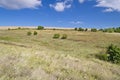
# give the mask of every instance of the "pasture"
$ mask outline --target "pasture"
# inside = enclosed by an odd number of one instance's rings
[[[105,53],[106,49],[106,47],[110,45],[111,43],[116,45],[120,48],[120,34],[118,33],[113,33],[93,32],[83,32],[71,30],[37,30],[33,29],[17,30],[9,30],[5,29],[7,30],[0,30],[0,80],[120,80],[120,65],[114,64],[100,60],[95,57],[96,54]],[[67,34],[67,39],[53,39],[53,34],[58,34],[62,35],[63,34]],[[29,36],[27,34],[28,30],[32,32],[37,31],[38,34]]]

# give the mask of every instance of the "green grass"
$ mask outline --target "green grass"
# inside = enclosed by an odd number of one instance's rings
[[[100,53],[104,53],[106,49],[106,47],[112,43],[120,47],[120,34],[112,34],[114,33],[109,34],[100,32],[81,32],[69,30],[41,30],[43,31],[35,30],[39,33],[35,37],[34,35],[28,36],[25,34],[29,31],[34,32],[34,30],[29,29],[31,30],[0,30],[0,80],[120,80],[120,65],[118,65],[103,61],[96,58],[95,55]],[[53,39],[53,35],[57,33],[62,34],[67,34],[67,39]]]

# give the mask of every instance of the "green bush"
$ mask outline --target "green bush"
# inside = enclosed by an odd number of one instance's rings
[[[97,32],[97,29],[96,28],[92,28],[91,31],[92,32]]]
[[[11,30],[9,27],[8,30]]]
[[[63,34],[61,38],[62,39],[67,39],[67,34]]]
[[[87,27],[85,30],[86,31],[88,31]]]
[[[108,58],[108,62],[109,61],[113,63],[120,63],[120,48],[119,48],[116,46],[112,44],[109,46],[108,46],[107,50],[107,54],[109,54]]]
[[[36,35],[38,34],[35,30],[33,34]]]
[[[108,27],[107,32],[112,33],[114,32],[114,29],[113,28],[109,28]]]
[[[75,30],[76,31],[77,31],[77,27],[73,29]]]
[[[30,32],[27,32],[28,37],[29,36],[32,35],[32,32],[28,31]]]
[[[118,27],[115,29],[115,33],[116,32],[120,33],[120,27]]]
[[[111,45],[107,47],[107,49],[106,53],[102,54],[98,54],[95,56],[101,60],[108,61],[113,63],[117,63],[115,64],[119,63],[120,65],[120,48],[119,48],[116,46],[112,44]]]
[[[38,29],[39,30],[43,30],[45,28],[42,26],[38,26],[37,30]]]
[[[18,29],[21,29],[21,27],[18,27]]]
[[[84,29],[80,27],[79,29],[78,27],[78,31],[84,31]]]
[[[58,39],[60,36],[60,34],[54,34],[53,38],[56,39]]]

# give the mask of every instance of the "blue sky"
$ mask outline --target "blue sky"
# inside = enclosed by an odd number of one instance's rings
[[[0,0],[0,26],[35,26],[39,25],[51,27],[77,27],[94,28],[102,28],[115,27],[119,27],[120,25],[120,0]]]

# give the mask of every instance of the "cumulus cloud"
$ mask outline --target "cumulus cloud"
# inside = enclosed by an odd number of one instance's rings
[[[32,9],[37,8],[37,6],[41,6],[42,5],[41,2],[43,1],[39,0],[0,0],[0,7],[6,8],[9,9],[17,9],[30,8],[34,8]]]
[[[106,12],[119,11],[120,11],[120,0],[97,0],[98,5],[97,3],[96,7],[102,7],[107,8],[103,11]]]
[[[66,1],[61,1],[54,3],[56,4],[51,4],[49,5],[50,7],[55,9],[56,11],[61,12],[65,10],[66,9],[71,7],[71,4],[73,0],[64,0]]]

